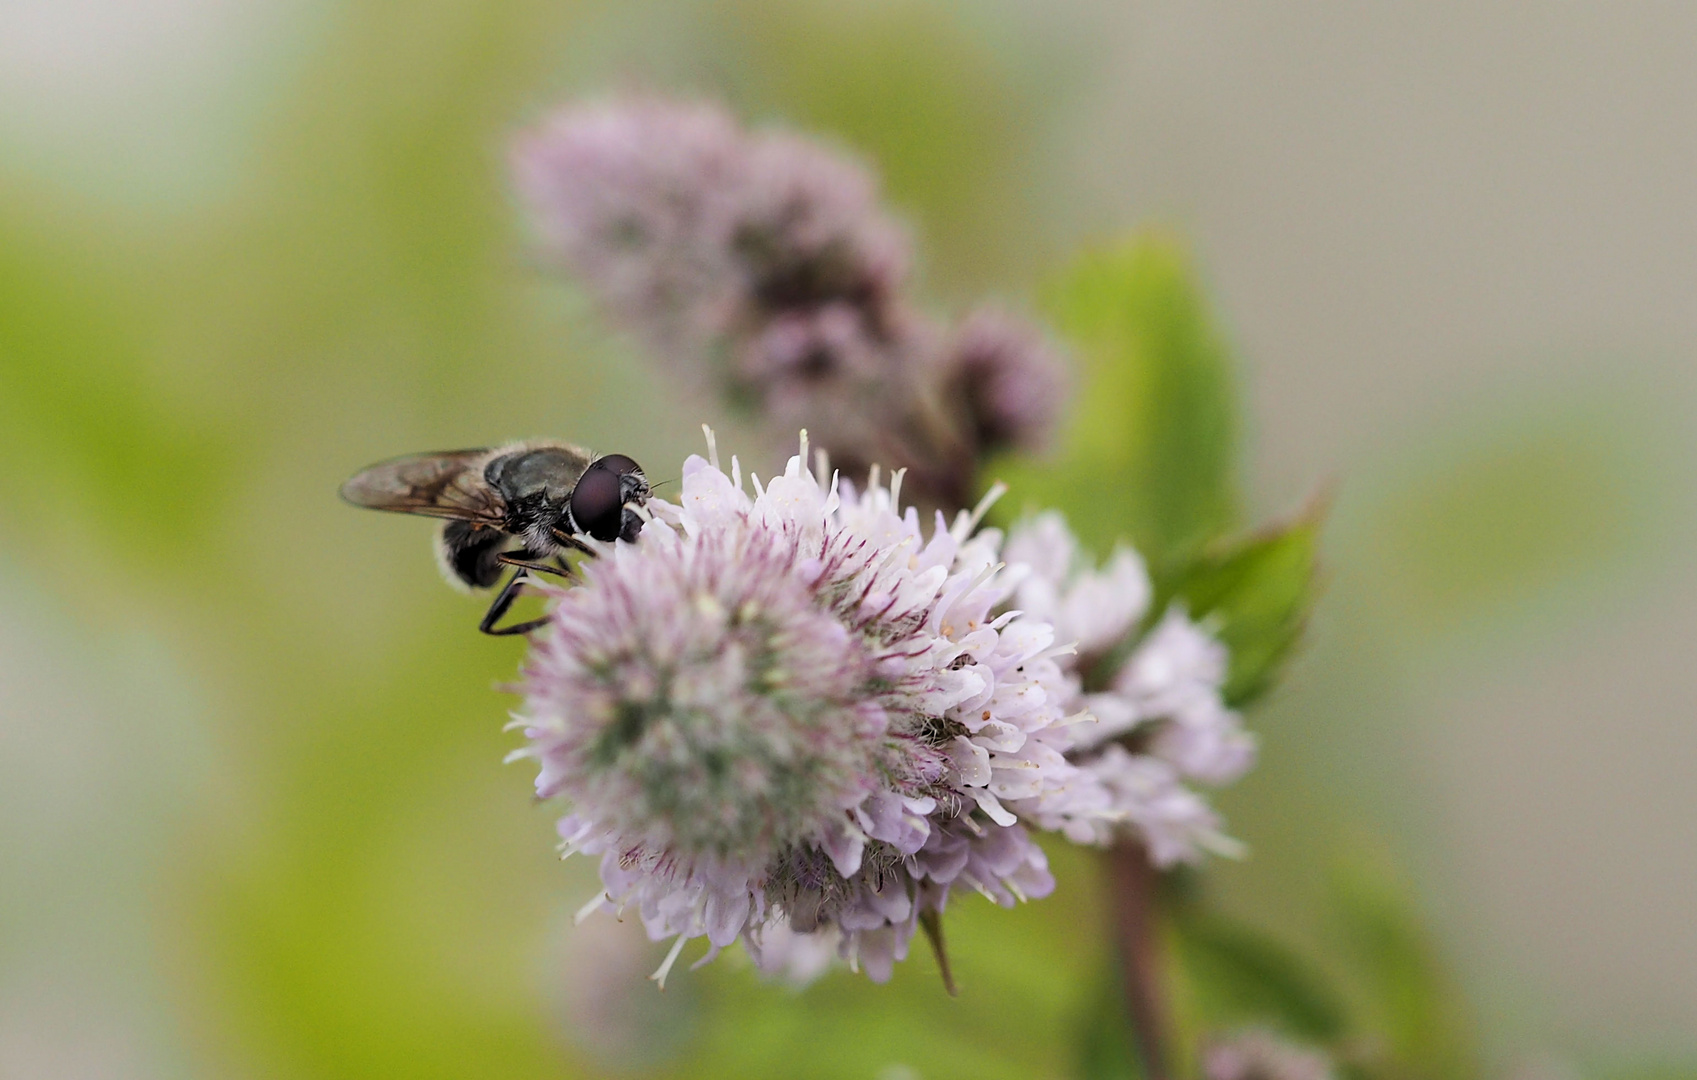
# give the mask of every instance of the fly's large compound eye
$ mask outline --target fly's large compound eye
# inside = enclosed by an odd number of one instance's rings
[[[628,473],[641,471],[640,466],[630,457],[620,454],[609,454],[596,459],[591,466],[607,469],[621,476]]]
[[[640,472],[640,468],[631,458],[615,454],[596,459],[578,480],[571,497],[570,508],[574,523],[583,532],[598,540],[611,541],[619,539],[623,531],[625,493],[622,479],[627,473]]]

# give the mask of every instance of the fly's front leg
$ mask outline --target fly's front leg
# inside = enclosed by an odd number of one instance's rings
[[[546,617],[534,619],[497,628],[496,624],[522,594],[523,586],[529,579],[529,567],[519,566],[494,600],[479,625],[479,631],[492,636],[507,636],[527,633],[546,624],[550,620]]]

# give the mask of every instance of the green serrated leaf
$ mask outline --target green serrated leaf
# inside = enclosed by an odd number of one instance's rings
[[[1283,1032],[1316,1041],[1330,1041],[1343,1036],[1347,1025],[1343,1000],[1311,965],[1273,938],[1256,929],[1213,912],[1192,911],[1176,919],[1178,949],[1188,982],[1196,999],[1199,1022],[1208,1030],[1255,1024],[1270,1025]]]
[[[1184,566],[1168,572],[1158,584],[1156,618],[1171,601],[1183,602],[1193,619],[1210,621],[1230,653],[1230,669],[1224,691],[1227,703],[1237,709],[1250,703],[1268,688],[1300,637],[1314,599],[1317,551],[1323,511],[1314,508],[1289,524],[1215,547]]]
[[[1237,517],[1236,450],[1237,417],[1230,363],[1183,245],[1168,236],[1145,232],[1118,247],[1084,256],[1045,292],[1048,313],[1075,353],[1080,376],[1076,412],[1057,460],[1043,465],[1013,464],[994,470],[1008,481],[1014,495],[1005,504],[1016,513],[1028,505],[1059,505],[1082,540],[1104,553],[1119,539],[1130,539],[1154,566],[1185,558],[1233,526]]]

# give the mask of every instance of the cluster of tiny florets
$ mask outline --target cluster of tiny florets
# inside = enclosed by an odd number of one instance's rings
[[[1127,831],[1143,842],[1157,866],[1197,860],[1206,852],[1235,853],[1239,846],[1223,834],[1221,820],[1194,785],[1220,786],[1236,780],[1254,763],[1255,741],[1222,697],[1228,666],[1225,648],[1179,606],[1171,606],[1146,630],[1153,593],[1142,559],[1122,546],[1100,570],[1092,567],[1058,513],[1049,512],[1023,523],[1011,533],[1002,555],[1022,575],[1011,604],[1028,615],[1049,620],[1062,638],[1078,643],[1076,654],[1061,658],[1077,701],[1093,722],[1075,726],[1067,757],[1087,776],[1088,795],[1074,793],[1069,805],[1040,808],[1036,821],[1080,843],[1106,843]],[[1086,693],[1081,685],[1086,669],[1104,689]]]
[[[616,322],[645,339],[674,373],[744,409],[787,439],[803,424],[848,475],[863,475],[872,463],[908,469],[908,495],[926,505],[953,508],[970,500],[973,469],[985,452],[1043,446],[1059,417],[1065,379],[1054,351],[1030,325],[1003,312],[982,308],[952,329],[921,313],[909,298],[910,246],[904,230],[879,205],[876,181],[867,166],[842,151],[783,131],[745,129],[715,106],[637,98],[565,107],[516,142],[513,177],[545,255],[584,284]]]
[[[880,703],[882,678],[869,644],[818,605],[788,540],[745,527],[696,535],[670,545],[617,546],[586,569],[587,585],[562,595],[550,637],[538,647],[531,664],[531,716],[540,723],[541,796],[605,807],[623,835],[650,848],[736,859],[759,858],[809,835],[819,823],[863,801],[878,770],[888,719]]]
[[[1234,849],[1197,785],[1229,783],[1251,765],[1255,744],[1221,697],[1227,656],[1210,634],[1175,606],[1147,628],[1152,589],[1140,558],[1123,548],[1100,570],[1090,566],[1058,515],[1039,515],[1003,537],[966,511],[927,530],[899,498],[900,476],[859,489],[807,464],[805,445],[766,485],[696,456],[686,462],[676,504],[654,499],[637,542],[604,546],[573,588],[558,590],[549,633],[539,639],[525,671],[524,755],[538,760],[537,794],[571,804],[559,827],[565,849],[600,855],[603,890],[586,910],[635,908],[653,938],[676,938],[667,969],[687,939],[707,936],[711,954],[739,939],[762,969],[798,979],[818,972],[822,955],[841,955],[881,980],[904,955],[921,919],[967,888],[1008,906],[1054,886],[1028,825],[1093,845],[1132,835],[1159,866]]]
[[[677,503],[649,502],[652,518],[635,543],[611,545],[585,569],[583,582],[559,593],[549,634],[539,642],[524,674],[526,755],[539,761],[538,794],[571,803],[559,829],[567,849],[600,855],[604,890],[588,908],[636,909],[652,937],[677,939],[668,966],[687,939],[706,936],[714,952],[740,938],[763,967],[792,970],[823,941],[879,979],[903,956],[922,916],[941,910],[952,892],[969,888],[1005,905],[1047,893],[1053,885],[1042,853],[1019,824],[1020,807],[1061,804],[1087,777],[1067,759],[1069,687],[1051,625],[1004,609],[1014,586],[997,559],[1000,536],[966,513],[925,533],[914,510],[900,511],[898,480],[858,491],[807,466],[805,451],[765,485],[697,457],[686,463]]]

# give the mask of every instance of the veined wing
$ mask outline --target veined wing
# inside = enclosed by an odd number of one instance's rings
[[[487,483],[482,472],[492,453],[488,448],[411,455],[376,464],[351,477],[341,488],[341,498],[355,505],[373,509],[466,521],[494,527],[504,523],[506,507],[501,495]]]

